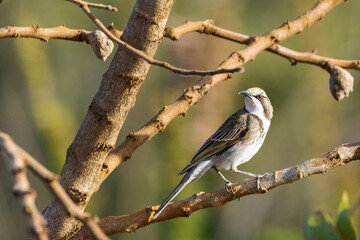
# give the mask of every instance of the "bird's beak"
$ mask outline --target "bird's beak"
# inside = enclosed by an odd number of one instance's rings
[[[248,91],[244,90],[242,91],[241,91],[237,94],[243,94],[248,97],[251,97],[252,96]]]

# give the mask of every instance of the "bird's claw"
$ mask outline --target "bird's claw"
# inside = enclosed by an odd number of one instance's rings
[[[232,182],[228,181],[226,181],[225,184],[225,188],[227,191],[228,192],[232,194],[231,187],[233,184]]]
[[[267,173],[263,173],[265,174],[258,174],[256,177],[257,190],[262,193],[267,192],[267,189],[264,189],[261,185],[261,181],[260,183],[261,178],[262,178],[267,175],[269,174]]]

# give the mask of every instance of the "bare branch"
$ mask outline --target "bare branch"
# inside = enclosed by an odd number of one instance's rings
[[[189,70],[175,67],[168,63],[156,60],[150,57],[143,52],[133,47],[120,39],[116,37],[105,27],[103,23],[92,14],[87,3],[80,0],[65,0],[79,5],[79,2],[81,2],[80,6],[88,17],[112,40],[120,45],[136,54],[150,64],[162,67],[176,73],[189,76],[189,75],[193,75],[206,76],[227,73],[243,72],[245,70],[241,67],[227,68],[219,68],[215,70],[202,71],[198,70]]]
[[[55,195],[65,208],[69,215],[76,218],[85,224],[89,228],[91,233],[98,239],[109,239],[102,231],[97,223],[97,219],[85,212],[84,213],[77,208],[60,184],[58,180],[58,176],[47,169],[30,155],[16,144],[7,134],[0,132],[0,148],[9,158],[12,162],[12,169],[15,179],[16,185],[15,183],[14,190],[15,194],[23,198],[24,211],[31,217],[30,221],[34,230],[34,234],[36,233],[39,239],[48,239],[48,238],[45,226],[45,221],[35,205],[35,198],[36,194],[30,187],[30,185],[26,177],[25,168],[29,167],[32,172],[37,176],[50,188],[51,192]]]
[[[58,39],[76,41],[89,43],[90,38],[94,32],[77,29],[71,29],[66,26],[62,26],[51,28],[40,28],[39,26],[25,27],[14,27],[8,26],[0,29],[0,38],[7,38],[11,37],[16,38],[35,38],[46,42],[50,39]],[[247,45],[251,43],[252,37],[247,35],[234,32],[215,26],[213,20],[208,20],[196,22],[186,21],[183,25],[173,28],[166,28],[163,36],[175,40],[179,40],[184,34],[192,32],[197,32],[211,35]],[[274,53],[287,59],[294,65],[299,62],[311,64],[324,68],[329,64],[347,69],[360,70],[360,60],[348,60],[331,58],[318,55],[317,51],[305,52],[299,52],[276,44],[265,50]],[[123,32],[116,29],[112,23],[107,28],[115,38],[119,39]],[[104,41],[99,41],[95,42],[101,44],[101,49],[105,49]],[[94,51],[99,58],[104,60],[104,54],[98,56],[98,51]]]
[[[204,77],[191,87],[185,90],[183,94],[174,102],[164,107],[156,116],[137,131],[129,134],[122,144],[109,154],[103,166],[100,183],[105,180],[108,175],[120,164],[130,158],[132,154],[137,148],[150,139],[159,132],[164,130],[169,123],[175,118],[180,115],[185,115],[188,109],[195,104],[213,87],[231,77],[230,73],[213,76]],[[291,22],[286,22],[280,27],[261,37],[255,37],[248,47],[240,51],[232,53],[220,66],[228,68],[239,67],[250,61],[254,60],[258,53],[272,45],[276,42],[280,42],[293,35],[300,32],[307,27],[323,18],[325,13],[344,0],[320,0],[310,11]]]
[[[257,188],[256,179],[246,179],[230,187],[231,194],[225,188],[209,193],[205,193],[201,192],[181,201],[171,203],[166,207],[161,215],[154,219],[153,216],[158,206],[148,207],[136,213],[122,216],[111,216],[100,219],[99,225],[107,235],[111,235],[119,233],[133,232],[140,228],[156,222],[165,221],[175,218],[182,217],[189,217],[193,212],[207,208],[220,207],[229,202],[244,196],[260,193]],[[351,144],[344,144],[333,150],[321,157],[312,159],[291,167],[273,172],[266,175],[261,180],[261,193],[265,193],[278,186],[294,182],[315,174],[324,174],[333,169],[346,164],[352,161],[360,160],[360,142]],[[79,236],[87,236],[86,230],[79,231]]]
[[[85,42],[91,45],[94,52],[99,59],[105,60],[110,55],[112,51],[114,46],[110,39],[106,35],[101,32],[97,30],[92,32],[84,30],[75,29],[71,29],[66,26],[62,26],[51,28],[40,28],[39,26],[25,27],[14,27],[8,26],[0,29],[0,39],[5,38],[32,38],[39,39],[47,43],[49,39],[58,39],[76,41],[81,42]]]
[[[45,240],[49,239],[46,227],[46,222],[42,215],[37,208],[35,204],[36,193],[31,187],[26,175],[26,165],[24,156],[19,152],[17,147],[13,145],[13,143],[8,136],[3,134],[0,131],[0,150],[9,158],[11,165],[11,169],[14,179],[15,183],[13,189],[14,195],[21,199],[22,203],[22,207],[24,212],[27,216],[29,220],[30,224],[30,232],[36,239]]]
[[[107,10],[114,12],[116,12],[119,10],[115,7],[110,6],[112,5],[106,5],[93,3],[87,2],[80,0],[65,0],[71,2],[77,5],[82,8],[85,5],[89,7],[90,8],[96,8],[100,9]]]
[[[239,43],[248,45],[252,42],[253,38],[244,34],[234,32],[218,27],[214,25],[214,20],[207,20],[203,21],[195,22],[188,21],[184,24],[175,28],[166,28],[164,33],[164,37],[167,37],[173,40],[177,40],[183,35],[190,32],[197,32],[211,35]],[[326,68],[326,64],[331,64],[335,66],[339,66],[344,68],[351,69],[360,70],[360,60],[350,60],[336,59],[322,56],[318,55],[316,51],[308,52],[299,52],[282,46],[277,44],[274,44],[265,50],[274,53],[287,59],[294,65],[299,62],[311,64],[316,65],[322,68]]]
[[[49,39],[59,39],[75,41],[84,42],[88,43],[88,36],[91,32],[90,31],[75,29],[71,29],[64,25],[59,27],[47,28],[42,28],[39,26],[24,27],[20,27],[8,26],[0,29],[0,38],[33,38],[41,40],[47,43]]]

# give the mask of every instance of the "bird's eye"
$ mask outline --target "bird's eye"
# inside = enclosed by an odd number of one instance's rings
[[[264,98],[264,95],[261,94],[255,97],[259,99]]]

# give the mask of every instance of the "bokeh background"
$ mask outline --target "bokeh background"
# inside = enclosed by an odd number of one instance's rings
[[[266,140],[261,150],[250,162],[243,165],[240,169],[256,173],[263,173],[285,168],[324,154],[342,143],[360,141],[360,100],[359,71],[350,71],[355,78],[354,93],[347,99],[337,103],[331,96],[328,84],[329,74],[318,67],[302,64],[291,66],[289,61],[264,51],[252,62],[245,65],[246,71],[219,85],[187,112],[186,117],[180,117],[171,122],[167,129],[139,148],[130,160],[119,167],[105,182],[92,199],[88,208],[89,212],[100,217],[133,213],[147,206],[160,204],[181,179],[177,174],[190,160],[201,145],[229,115],[243,106],[243,96],[238,96],[237,91],[256,86],[265,89],[274,107],[274,118]],[[88,45],[80,43],[60,40],[51,40],[47,43],[32,39],[0,39],[0,130],[10,134],[16,142],[54,172],[59,173],[64,162],[67,147],[71,144],[113,55],[105,63],[97,59]],[[181,218],[148,226],[133,233],[115,236],[111,239],[304,239],[306,219],[317,209],[326,210],[334,220],[343,189],[348,190],[351,204],[359,192],[359,162],[354,162],[320,176],[312,176],[301,181],[273,189],[268,194],[248,196],[219,208],[198,211],[189,218]],[[250,35],[262,35],[279,26],[285,21],[294,19],[312,7],[316,1],[294,1],[284,0],[262,1],[240,0],[211,0],[205,1],[184,0],[176,1],[167,25],[174,28],[186,20],[197,21],[214,18],[218,26]],[[347,59],[359,59],[360,48],[359,1],[351,1],[335,8],[323,20],[281,44],[299,51],[310,51],[316,48],[322,56]],[[4,0],[0,6],[0,17],[1,27],[39,25],[43,27],[53,27],[65,24],[72,28],[92,30],[97,29],[79,8],[65,1],[23,0],[12,1]],[[119,137],[120,143],[129,132],[137,130],[163,107],[176,99],[184,89],[193,84],[198,78],[180,76],[154,66],[151,70],[138,95],[135,108],[131,111]],[[245,47],[235,43],[192,32],[175,42],[165,38],[155,57],[184,68],[213,69],[232,52]],[[27,235],[27,221],[20,209],[20,203],[11,193],[13,184],[7,161],[1,155],[0,168],[0,239],[25,239]],[[118,29],[124,29],[135,1],[112,0],[104,2],[118,7],[118,13],[93,10],[106,25],[113,22]],[[211,170],[202,178],[186,187],[176,200],[184,199],[199,191],[213,191],[223,187],[223,181]],[[29,173],[31,182],[38,194],[37,205],[41,211],[46,207],[51,197],[47,189]],[[226,176],[233,181],[244,179],[241,175],[225,172]],[[359,211],[355,217],[355,225],[360,228]]]

